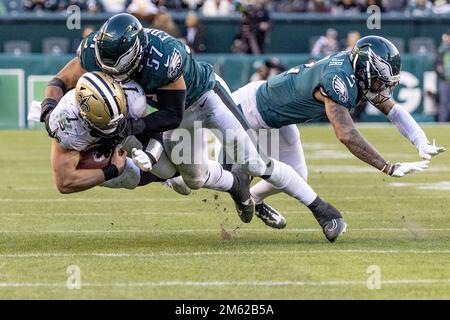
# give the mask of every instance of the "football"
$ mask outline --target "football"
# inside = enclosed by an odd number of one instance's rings
[[[110,164],[111,156],[111,154],[106,155],[94,149],[95,150],[89,150],[80,152],[80,158],[79,162],[77,166],[77,169],[100,169]]]

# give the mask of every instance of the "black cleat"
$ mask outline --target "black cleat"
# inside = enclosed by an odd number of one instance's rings
[[[248,223],[252,220],[255,207],[249,191],[250,187],[251,177],[246,174],[239,169],[234,166],[231,172],[234,176],[234,180],[232,188],[228,191],[230,194],[235,204],[236,210],[240,218],[244,223]]]
[[[322,227],[324,233],[326,237],[330,242],[334,242],[341,234],[346,232],[347,225],[343,219],[341,218],[337,218],[326,222]]]
[[[255,205],[255,215],[263,221],[267,226],[278,229],[282,229],[286,227],[286,221],[285,217],[278,212],[272,207],[265,203],[263,202],[260,204]]]
[[[346,232],[347,225],[343,219],[339,211],[330,204],[324,201],[317,196],[317,197],[312,204],[308,206],[309,208],[320,225],[326,237],[330,242],[334,242],[341,234]]]

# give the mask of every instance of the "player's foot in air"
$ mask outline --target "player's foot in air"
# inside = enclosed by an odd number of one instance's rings
[[[251,177],[242,171],[236,166],[233,166],[231,173],[233,174],[234,180],[232,188],[228,191],[233,199],[238,214],[241,220],[245,223],[249,223],[252,219],[255,208],[254,202],[250,194],[249,188],[250,190]]]
[[[341,234],[346,232],[347,225],[343,219],[341,215],[337,209],[327,202],[323,201],[318,195],[317,197],[308,207],[312,212],[318,222],[322,228],[323,232],[328,240],[333,243]]]
[[[282,229],[286,227],[286,218],[275,209],[269,205],[263,202],[259,204],[255,204],[255,215],[263,221],[267,226],[278,229]]]
[[[191,189],[186,185],[181,175],[167,180],[163,183],[163,185],[169,188],[182,195],[188,195],[191,193]]]

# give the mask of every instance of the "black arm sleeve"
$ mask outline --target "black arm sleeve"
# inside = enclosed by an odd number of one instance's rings
[[[186,90],[157,90],[158,107],[159,107],[158,111],[152,113],[141,119],[145,122],[145,127],[142,133],[161,132],[177,128],[180,124],[182,120],[186,101]]]

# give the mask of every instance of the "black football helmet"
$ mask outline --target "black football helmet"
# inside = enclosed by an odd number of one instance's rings
[[[388,40],[382,37],[376,36],[369,36],[359,39],[351,52],[350,57],[357,80],[358,85],[366,99],[375,105],[381,104],[391,98],[393,90],[399,83],[400,79],[401,63],[400,53],[396,47]]]
[[[121,13],[113,16],[105,22],[95,36],[95,52],[96,60],[102,71],[117,78],[131,76],[137,70],[144,55],[145,49],[147,45],[147,37],[143,28],[138,19],[131,15],[126,13]]]

